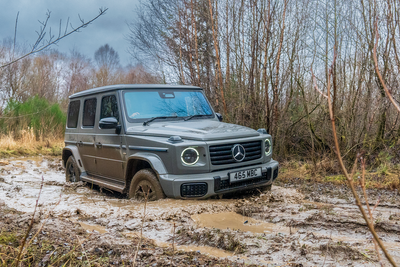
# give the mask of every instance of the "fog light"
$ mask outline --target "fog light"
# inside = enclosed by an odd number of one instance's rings
[[[181,196],[184,197],[201,197],[207,194],[208,188],[207,183],[187,183],[181,185]]]

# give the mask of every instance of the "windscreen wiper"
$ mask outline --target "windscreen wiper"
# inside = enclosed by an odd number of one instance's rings
[[[143,122],[143,126],[149,125],[147,124],[157,119],[162,119],[173,118],[177,118],[178,116],[176,115],[174,116],[161,116],[153,117]]]
[[[197,117],[210,116],[206,114],[195,114],[197,115],[192,115],[184,119],[184,121],[186,121],[191,119],[195,117]]]

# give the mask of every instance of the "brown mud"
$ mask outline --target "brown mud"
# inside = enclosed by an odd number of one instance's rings
[[[123,195],[88,184],[66,182],[60,159],[38,157],[26,159],[9,159],[0,161],[0,211],[21,223],[11,224],[22,234],[34,209],[43,177],[43,187],[38,205],[37,220],[42,222],[48,217],[44,232],[49,232],[62,239],[66,236],[85,235],[78,240],[69,239],[65,243],[83,242],[85,248],[74,254],[74,261],[83,253],[88,252],[87,260],[103,259],[105,263],[132,264],[133,254],[142,231],[144,243],[139,249],[141,262],[159,267],[175,258],[175,266],[190,265],[216,265],[225,266],[248,264],[271,266],[379,266],[371,236],[346,185],[341,186],[329,184],[305,183],[299,179],[290,183],[272,187],[270,192],[254,192],[224,199],[192,200],[166,199],[148,203],[144,211],[144,203],[128,199]],[[369,202],[373,207],[379,201],[374,213],[374,221],[378,234],[395,260],[400,263],[400,196],[397,191],[368,190]],[[1,233],[12,226],[1,218]],[[100,246],[106,241],[112,244],[104,250]],[[40,233],[37,243],[42,242],[46,237]],[[54,246],[65,247],[54,238]],[[41,266],[51,263],[46,260]],[[388,262],[384,259],[384,265],[388,267]],[[108,256],[108,249],[114,251]]]

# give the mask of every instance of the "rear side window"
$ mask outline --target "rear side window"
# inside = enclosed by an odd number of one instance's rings
[[[79,100],[75,100],[70,102],[68,110],[68,114],[67,127],[70,128],[77,128],[78,119],[80,106],[80,102]]]
[[[82,125],[88,127],[93,127],[95,123],[95,117],[96,111],[97,99],[95,98],[91,98],[93,99],[89,99],[85,100],[84,105],[83,116],[83,120]]]
[[[101,112],[100,119],[110,117],[115,117],[119,122],[119,118],[118,105],[117,100],[115,95],[110,95],[102,98],[101,107]]]

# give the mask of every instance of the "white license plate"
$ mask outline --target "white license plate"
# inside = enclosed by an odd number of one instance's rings
[[[239,182],[245,180],[262,176],[262,168],[252,168],[254,169],[242,170],[244,171],[233,172],[229,173],[230,183]]]

